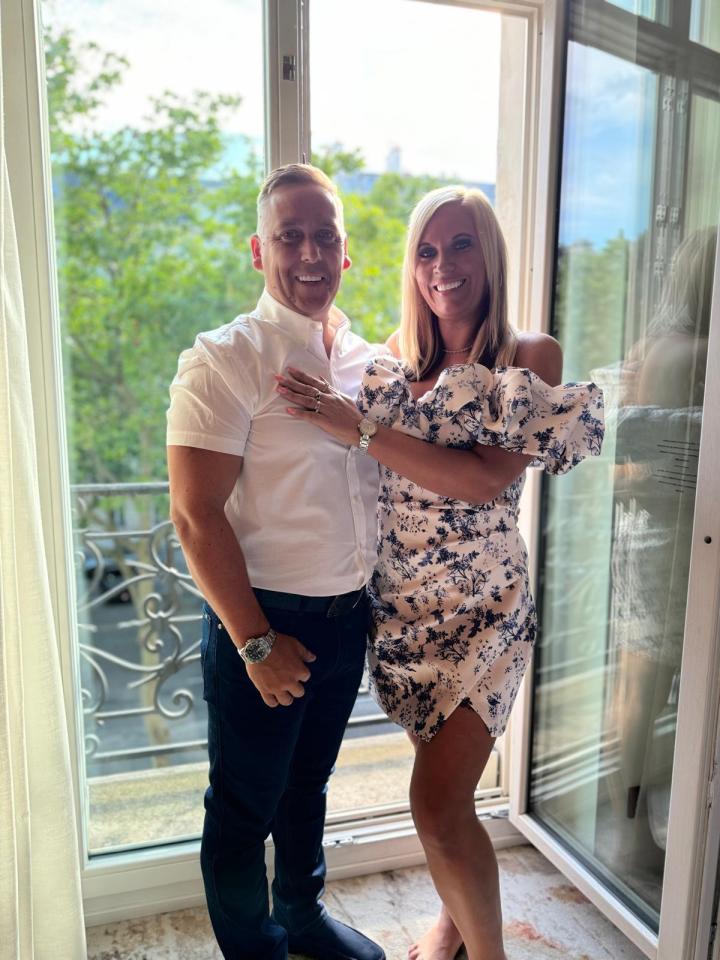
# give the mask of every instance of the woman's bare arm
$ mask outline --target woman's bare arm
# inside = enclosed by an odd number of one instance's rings
[[[368,447],[368,454],[392,471],[437,494],[471,503],[484,503],[493,499],[524,471],[533,458],[478,443],[472,450],[458,450],[431,443],[378,424],[378,429]],[[292,384],[292,380],[280,378],[280,392],[300,406],[288,408],[294,415],[310,421],[346,444],[357,446],[359,441],[357,425],[362,417],[351,398],[336,393],[322,400],[323,414],[317,417],[312,411],[316,387],[314,379],[296,370],[291,370],[297,385],[295,390],[286,389],[283,384]],[[521,335],[515,359],[516,366],[530,369],[551,386],[561,383],[562,353],[554,338],[541,334]],[[297,392],[305,388],[308,393]]]

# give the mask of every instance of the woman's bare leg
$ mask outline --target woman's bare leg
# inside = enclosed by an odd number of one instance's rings
[[[433,926],[421,937],[408,948],[408,960],[453,960],[462,945],[462,938],[449,913],[443,902],[438,918]],[[406,732],[416,752],[420,739],[408,731]]]
[[[421,937],[411,945],[408,951],[408,960],[453,960],[462,945],[462,938],[443,902],[440,914],[434,925]]]
[[[474,792],[490,754],[494,741],[482,719],[469,708],[457,708],[430,742],[418,742],[410,789],[411,809],[436,889],[466,948],[469,960],[506,960],[503,945],[498,867],[491,841],[475,813]],[[415,957],[430,960],[431,954],[417,953]],[[437,937],[426,949],[434,949],[439,946]]]

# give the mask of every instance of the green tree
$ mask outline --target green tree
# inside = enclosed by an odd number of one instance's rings
[[[251,155],[247,170],[223,169],[222,121],[239,105],[239,98],[197,93],[186,102],[169,92],[150,102],[151,114],[142,125],[111,131],[99,129],[93,117],[102,100],[120,83],[126,62],[91,45],[77,48],[68,33],[48,37],[47,53],[54,191],[56,195],[59,286],[71,407],[71,471],[74,481],[115,482],[157,479],[165,475],[163,413],[179,350],[190,345],[198,330],[216,327],[255,302],[263,283],[242,249],[254,227],[254,203],[261,172],[259,160]],[[97,68],[86,77],[86,64]]]

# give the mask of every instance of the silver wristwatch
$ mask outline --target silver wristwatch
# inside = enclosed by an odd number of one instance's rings
[[[252,664],[264,661],[269,655],[277,638],[276,630],[270,628],[265,634],[254,638],[250,638],[242,648],[238,648],[238,652],[246,664]]]
[[[364,454],[367,454],[368,449],[371,438],[377,433],[377,423],[366,418],[363,418],[358,422],[357,427],[361,436],[358,447],[359,451]]]

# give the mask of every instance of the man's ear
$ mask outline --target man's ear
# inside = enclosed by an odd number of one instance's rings
[[[253,234],[250,239],[251,250],[252,254],[252,264],[253,268],[263,273],[263,268],[261,246],[261,241],[259,235]]]
[[[345,237],[343,244],[344,252],[344,256],[342,269],[345,270],[349,269],[352,264],[352,261],[349,257],[347,251],[347,237]]]

